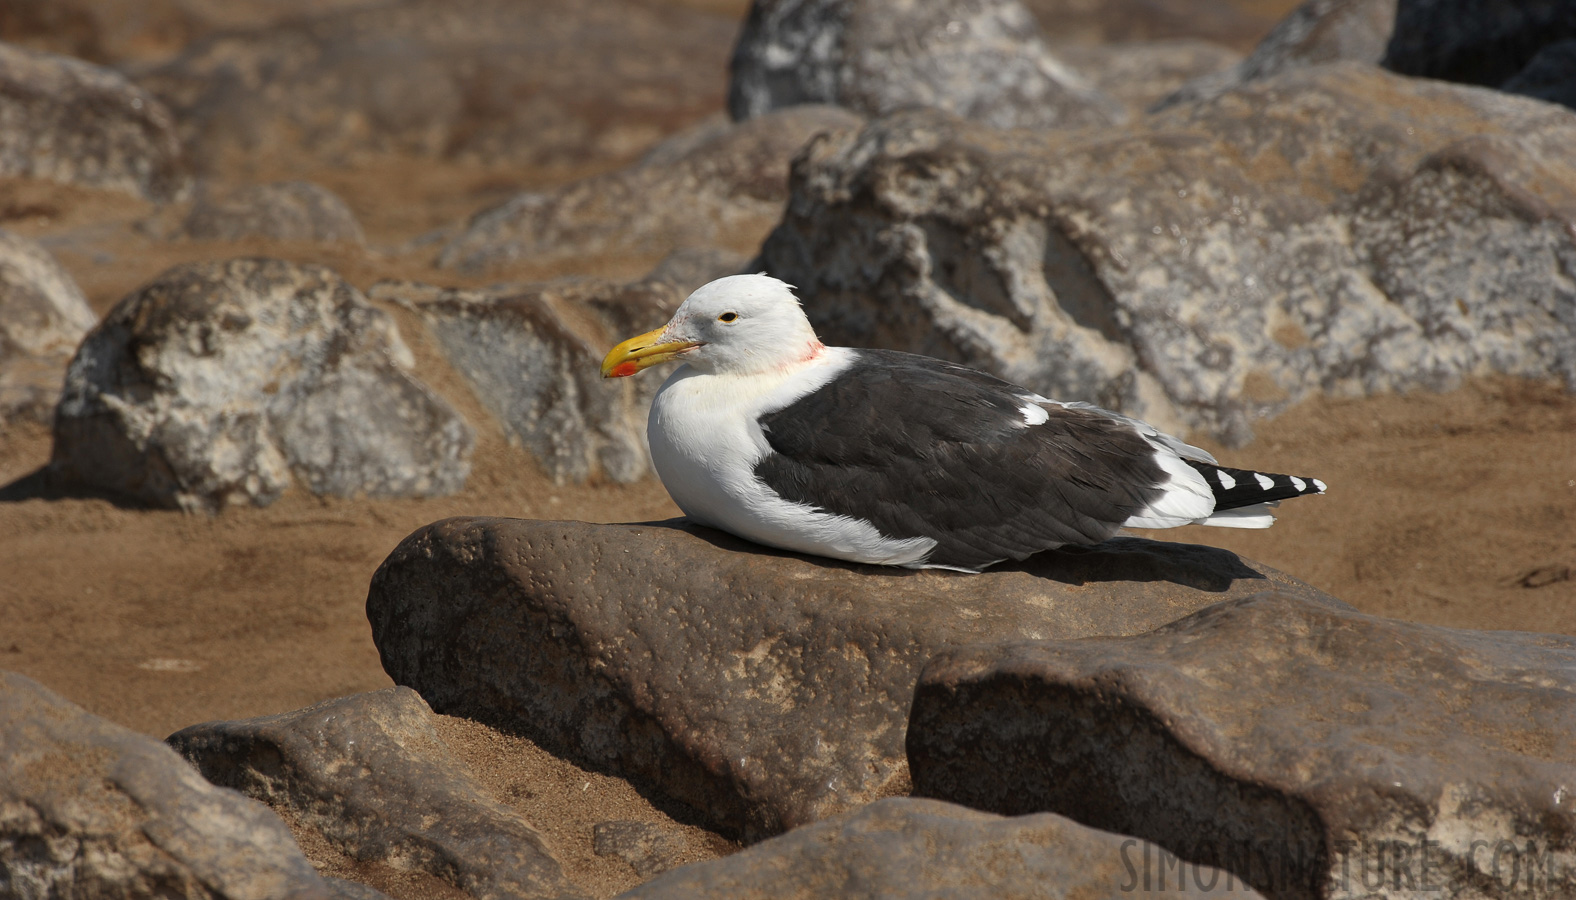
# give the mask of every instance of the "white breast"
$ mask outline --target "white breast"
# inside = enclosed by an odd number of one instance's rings
[[[747,376],[708,374],[683,366],[672,374],[657,393],[648,421],[648,437],[656,471],[676,504],[693,520],[757,542],[788,550],[860,562],[891,565],[920,565],[936,543],[930,538],[888,539],[866,522],[786,501],[754,476],[755,465],[771,450],[757,420],[821,387],[854,362],[851,350],[828,347],[820,356],[791,369]]]

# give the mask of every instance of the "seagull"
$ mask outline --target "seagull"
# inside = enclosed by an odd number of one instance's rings
[[[666,361],[682,361],[654,397],[646,428],[654,468],[677,506],[694,521],[770,547],[858,563],[977,572],[997,563],[1068,545],[1096,545],[1124,527],[1165,528],[1194,524],[1242,528],[1269,528],[1278,500],[1326,491],[1318,479],[1223,467],[1209,454],[1141,421],[1085,403],[1053,400],[983,372],[924,356],[886,350],[826,347],[817,337],[790,285],[763,274],[726,276],[691,293],[666,325],[613,347],[601,365],[604,378],[625,377]]]

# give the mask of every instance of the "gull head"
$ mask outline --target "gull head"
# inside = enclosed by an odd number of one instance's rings
[[[607,355],[602,364],[603,377],[625,377],[658,363],[680,359],[699,371],[711,373],[750,374],[788,368],[819,356],[823,349],[790,286],[765,274],[729,276],[709,283],[690,294],[665,326],[622,342]]]

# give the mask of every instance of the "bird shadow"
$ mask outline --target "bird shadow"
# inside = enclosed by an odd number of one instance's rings
[[[1022,572],[1031,576],[1072,586],[1106,582],[1168,582],[1207,592],[1227,592],[1239,579],[1268,580],[1264,574],[1246,564],[1236,553],[1212,546],[1161,541],[1131,536],[1117,536],[1096,545],[1045,550],[1020,561],[1003,563],[987,569],[986,573]],[[974,574],[941,569],[919,570],[846,562],[769,548],[699,524],[683,517],[637,524],[682,531],[727,552],[796,559],[821,568],[855,571],[869,577],[908,578],[927,576],[970,578]]]
[[[147,503],[127,495],[68,482],[56,477],[48,464],[29,473],[0,486],[0,503],[13,503],[35,500],[54,501],[76,499],[91,499],[102,500],[124,509],[149,509]]]

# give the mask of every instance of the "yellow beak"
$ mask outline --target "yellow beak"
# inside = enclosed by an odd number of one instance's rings
[[[619,344],[610,351],[603,361],[601,369],[604,378],[631,376],[648,367],[677,358],[684,353],[701,345],[699,342],[685,341],[656,343],[664,329],[660,328],[629,339]]]

